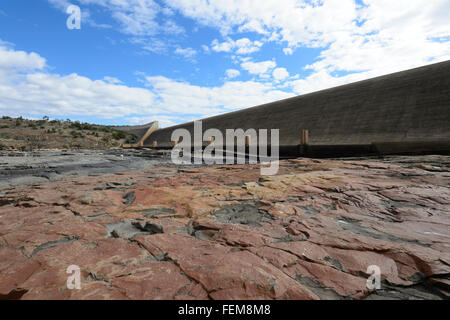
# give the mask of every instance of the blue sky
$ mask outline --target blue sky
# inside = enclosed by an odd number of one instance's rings
[[[382,0],[363,1],[345,0],[210,0],[32,0],[5,0],[0,3],[0,114],[41,119],[44,115],[59,119],[68,118],[103,124],[135,124],[159,120],[162,127],[286,98],[389,73],[450,59],[450,0],[425,1],[421,0],[398,1]],[[65,11],[71,3],[82,10],[81,30],[69,30],[65,24],[70,15]]]

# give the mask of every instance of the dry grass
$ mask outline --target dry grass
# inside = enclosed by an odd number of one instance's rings
[[[50,121],[46,118],[42,120],[30,120],[19,118],[2,117],[0,120],[0,150],[24,150],[28,151],[42,149],[67,149],[71,150],[82,149],[107,149],[120,147],[122,144],[132,142],[136,138],[131,134],[115,130],[107,126],[89,124],[77,122],[73,122],[69,120],[63,121],[54,120]]]

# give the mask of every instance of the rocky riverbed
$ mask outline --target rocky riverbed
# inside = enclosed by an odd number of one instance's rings
[[[117,151],[2,153],[0,160],[0,298],[7,299],[448,299],[450,290],[450,157],[436,156],[333,160],[298,159],[281,161],[278,176],[261,177],[259,165],[196,167],[181,167],[171,164],[166,156],[149,151]],[[67,268],[72,265],[80,266],[81,274],[81,290],[67,288]],[[373,290],[367,288],[368,266],[377,266],[381,272],[381,289]]]
[[[115,173],[133,170],[140,170],[149,168],[162,163],[169,163],[169,159],[167,153],[148,150],[139,151],[129,150],[113,150],[97,151],[93,150],[71,151],[47,150],[49,151],[32,152],[10,151],[0,151],[0,190],[28,185],[37,185],[51,181],[57,181],[69,176],[95,176],[110,173]]]

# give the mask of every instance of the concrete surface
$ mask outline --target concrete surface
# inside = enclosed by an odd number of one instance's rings
[[[434,143],[431,151],[447,148],[450,140],[450,61],[444,62],[325,90],[222,115],[203,120],[203,131],[213,127],[219,129],[224,133],[226,129],[280,129],[280,146],[296,146],[300,144],[302,130],[309,130],[309,145],[325,145],[331,147],[335,145],[372,145],[372,143],[408,143],[403,151],[415,150],[415,143],[419,143],[419,150],[428,143]],[[159,147],[171,147],[171,134],[175,129],[182,128],[189,129],[193,138],[193,122],[155,131],[146,141],[144,145],[149,146],[156,140]]]

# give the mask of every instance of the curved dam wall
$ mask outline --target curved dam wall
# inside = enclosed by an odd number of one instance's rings
[[[152,122],[147,124],[142,125],[130,126],[111,126],[112,129],[122,131],[129,133],[130,133],[136,136],[138,140],[144,136],[147,132],[155,123],[156,122]]]
[[[300,146],[302,130],[309,130],[309,146],[338,146],[384,144],[402,145],[406,150],[408,145],[432,145],[431,149],[450,148],[450,61],[431,65],[375,78],[313,93],[209,118],[202,120],[203,131],[212,128],[220,129],[225,136],[225,129],[280,129],[280,146]],[[156,140],[158,147],[172,147],[171,134],[175,129],[184,128],[190,131],[193,140],[193,122],[157,130],[144,142],[144,146],[151,146]]]

